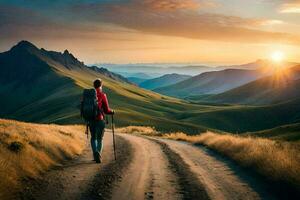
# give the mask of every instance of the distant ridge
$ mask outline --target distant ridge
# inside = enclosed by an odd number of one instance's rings
[[[295,99],[300,98],[300,94],[299,90],[300,86],[300,65],[294,67],[283,70],[270,76],[259,79],[249,83],[242,86],[217,95],[206,98],[206,100],[214,102],[230,103],[241,104],[246,104],[259,105],[277,103],[288,101]]]
[[[144,81],[138,85],[143,88],[152,90],[157,88],[166,86],[178,83],[189,78],[191,78],[192,77],[188,75],[184,75],[174,73],[170,74],[167,74],[160,77]]]
[[[259,78],[266,75],[266,74],[258,70],[231,69],[227,69],[219,71],[206,72],[175,84],[165,87],[158,88],[153,91],[163,94],[181,98],[184,98],[188,96],[202,95],[205,94],[217,94],[234,88],[250,82]]]

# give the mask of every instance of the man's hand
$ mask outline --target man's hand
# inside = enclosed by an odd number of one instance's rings
[[[115,114],[115,110],[112,110],[111,114],[114,115]]]

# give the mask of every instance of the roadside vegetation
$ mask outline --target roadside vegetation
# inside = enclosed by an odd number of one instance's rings
[[[158,136],[163,138],[189,142],[198,145],[203,145],[231,159],[240,165],[256,172],[278,186],[279,184],[286,188],[300,191],[300,142],[289,142],[280,140],[276,140],[247,135],[245,136],[229,134],[221,134],[210,132],[197,135],[188,135],[182,132],[172,133],[165,133],[165,134],[158,132],[152,127],[128,127],[120,130],[125,133],[132,133],[153,136]]]
[[[40,175],[51,167],[59,164],[62,160],[72,158],[81,153],[85,145],[84,142],[84,127],[75,125],[73,126],[45,125],[19,122],[17,121],[0,119],[0,195],[0,199],[13,199],[14,197],[10,195],[21,189],[22,182],[32,178],[38,178]]]

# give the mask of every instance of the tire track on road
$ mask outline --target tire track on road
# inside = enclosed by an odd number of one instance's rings
[[[169,167],[177,176],[178,182],[179,182],[180,190],[179,192],[183,195],[183,199],[187,199],[188,200],[193,199],[197,199],[206,200],[210,199],[208,194],[204,186],[198,179],[195,174],[191,171],[189,166],[184,162],[180,155],[171,150],[168,145],[163,142],[153,139],[147,138],[160,145],[162,150],[167,156],[168,160],[170,164]]]

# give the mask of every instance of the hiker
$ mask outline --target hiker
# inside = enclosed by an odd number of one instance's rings
[[[98,102],[98,106],[100,111],[96,119],[97,120],[92,121],[90,125],[91,137],[91,143],[94,159],[97,163],[101,163],[101,155],[103,147],[103,141],[102,143],[104,133],[105,125],[105,118],[104,114],[108,114],[113,115],[115,110],[111,110],[109,107],[108,100],[106,95],[102,90],[102,80],[100,79],[96,79],[93,84],[96,91]]]
[[[96,79],[93,84],[95,89],[88,89],[84,90],[83,99],[84,104],[88,104],[88,106],[82,105],[82,115],[85,119],[87,123],[87,134],[88,132],[88,127],[90,128],[91,136],[91,145],[93,153],[94,160],[97,163],[101,163],[101,155],[103,147],[103,143],[102,142],[105,129],[105,114],[114,115],[114,110],[109,109],[109,106],[106,94],[102,90],[102,83],[101,79]]]

